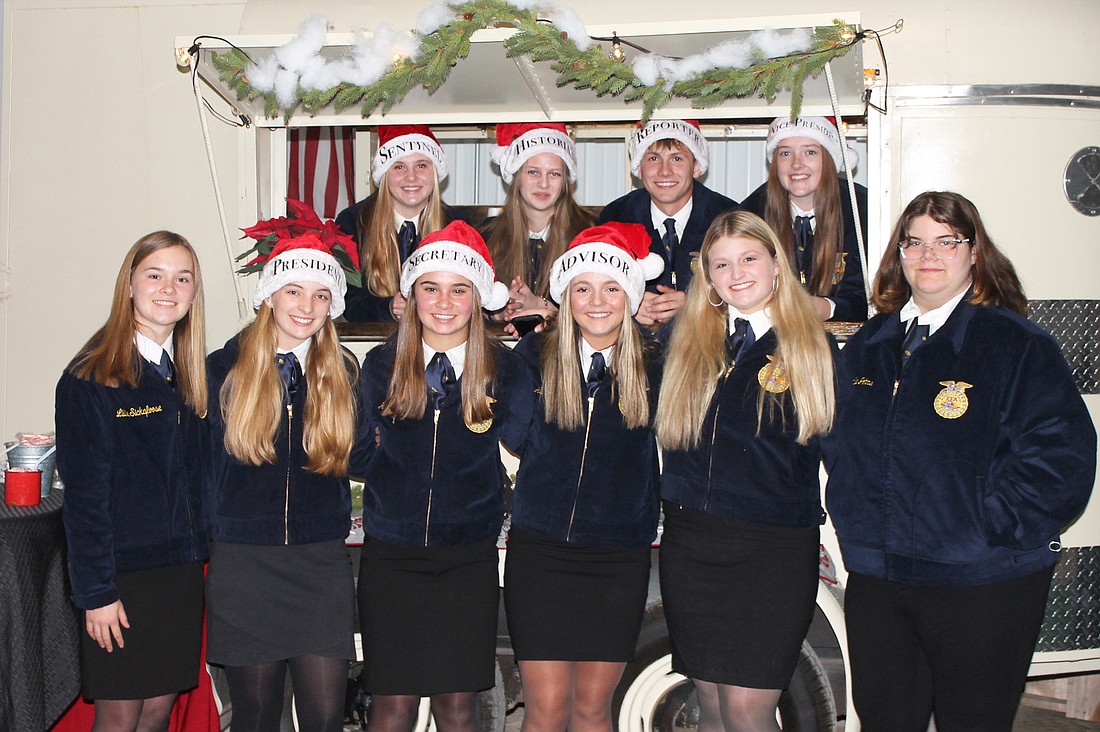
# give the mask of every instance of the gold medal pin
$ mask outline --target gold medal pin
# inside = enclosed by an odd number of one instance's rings
[[[488,419],[466,424],[467,428],[472,432],[476,434],[482,434],[488,431],[491,427],[493,423],[493,418],[491,417]],[[490,406],[496,403],[495,399],[491,397],[487,397]]]
[[[781,362],[774,362],[772,354],[767,356],[769,363],[763,366],[758,373],[758,383],[768,392],[777,394],[787,391],[790,387],[790,380],[785,368]]]
[[[957,419],[967,412],[969,401],[965,390],[974,386],[964,381],[940,381],[940,385],[946,387],[936,395],[934,402],[934,409],[939,416],[946,419]]]

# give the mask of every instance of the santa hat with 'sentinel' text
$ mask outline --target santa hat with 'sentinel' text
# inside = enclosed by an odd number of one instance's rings
[[[471,225],[457,219],[438,231],[425,236],[403,264],[400,285],[401,294],[409,299],[414,284],[423,275],[432,272],[443,271],[457,274],[469,280],[478,291],[483,309],[493,311],[501,309],[508,303],[509,295],[507,286],[496,280],[494,266],[486,244],[481,236]]]
[[[573,239],[568,248],[552,265],[550,271],[550,295],[559,304],[572,279],[583,273],[596,273],[610,277],[620,284],[628,296],[632,314],[636,314],[644,296],[646,282],[656,278],[664,271],[665,263],[661,256],[650,251],[651,239],[645,225],[614,222],[584,229]]]
[[[378,127],[379,146],[372,162],[372,178],[376,186],[380,184],[383,176],[398,159],[414,154],[422,154],[432,160],[435,169],[437,182],[444,180],[448,173],[447,159],[441,146],[427,125],[385,125]]]
[[[709,153],[706,140],[701,131],[699,122],[695,120],[654,120],[637,130],[630,138],[629,149],[632,173],[637,176],[646,151],[655,142],[666,139],[676,140],[684,144],[693,155],[700,168],[699,176],[705,174],[709,166]]]
[[[516,174],[527,160],[536,155],[544,153],[550,153],[560,157],[565,164],[570,182],[576,182],[577,160],[576,146],[562,123],[508,123],[496,125],[496,146],[490,150],[490,158],[499,166],[504,182],[510,184]]]

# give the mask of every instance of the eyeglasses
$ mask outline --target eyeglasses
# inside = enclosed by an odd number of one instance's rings
[[[904,259],[919,259],[925,250],[933,253],[940,259],[949,260],[955,257],[959,245],[969,243],[970,239],[941,239],[934,242],[927,242],[910,238],[899,241],[900,256]]]

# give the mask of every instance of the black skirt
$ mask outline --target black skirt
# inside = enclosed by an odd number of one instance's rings
[[[494,685],[497,616],[499,600],[498,553],[494,539],[446,548],[405,548],[365,536],[360,563],[358,594],[364,656],[364,687],[373,694],[429,696],[436,694],[484,690]]]
[[[504,593],[510,637],[517,660],[548,660],[629,662],[633,657],[643,617],[649,582],[650,549],[595,549],[554,541],[513,527],[509,534]]]
[[[354,584],[349,554],[342,540],[309,544],[284,546],[262,546],[215,542],[208,575],[208,661],[229,666],[250,666],[307,655],[354,659]]]
[[[82,628],[82,695],[89,700],[129,700],[144,699],[180,692],[196,687],[198,682],[203,610],[203,568],[201,562],[196,562],[116,575],[115,582],[131,628],[122,628],[124,648],[115,644],[112,653],[105,652]]]
[[[672,649],[673,669],[693,679],[751,688],[786,689],[798,661],[800,648],[814,614],[818,581],[819,529],[776,527],[723,518],[678,507],[666,502],[660,557],[661,589]]]

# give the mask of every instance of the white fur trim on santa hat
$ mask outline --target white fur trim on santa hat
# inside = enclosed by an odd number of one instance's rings
[[[494,270],[482,256],[465,244],[443,240],[437,240],[420,246],[407,258],[403,266],[400,284],[401,295],[408,298],[416,281],[424,274],[437,271],[451,272],[469,279],[479,293],[484,310],[493,311],[501,309],[508,303],[509,295],[507,286],[496,280]]]
[[[571,247],[552,264],[549,295],[556,302],[561,303],[565,292],[573,278],[584,273],[594,273],[609,276],[622,286],[628,297],[632,314],[637,314],[644,296],[646,282],[659,276],[664,269],[664,261],[658,254],[651,252],[641,260],[635,259],[621,247],[601,242],[592,242]]]
[[[413,133],[398,136],[379,146],[372,162],[372,178],[376,186],[380,185],[382,178],[391,166],[399,159],[414,154],[423,154],[433,161],[437,183],[442,181],[448,176],[448,168],[446,156],[441,146],[434,140],[426,135]]]
[[[645,153],[652,144],[663,139],[678,140],[688,147],[700,167],[699,176],[705,174],[709,167],[709,152],[706,139],[698,128],[691,124],[681,120],[656,120],[649,123],[635,132],[630,138],[629,147],[632,173],[637,177]]]
[[[312,282],[320,284],[328,288],[331,294],[329,317],[335,319],[343,313],[345,308],[346,278],[343,268],[331,254],[316,249],[306,248],[285,250],[267,262],[262,270],[253,299],[253,308],[257,309],[273,294],[288,284],[299,282]]]
[[[515,175],[527,160],[536,155],[544,153],[551,153],[562,159],[565,164],[570,182],[575,182],[577,178],[577,156],[575,143],[568,135],[552,128],[536,128],[517,137],[507,146],[495,145],[490,151],[491,160],[499,166],[502,178],[506,184],[511,184]]]
[[[811,139],[818,143],[831,157],[835,166],[838,170],[842,167],[841,148],[838,130],[829,120],[823,117],[801,117],[793,119],[786,117],[778,117],[770,124],[766,147],[767,162],[770,164],[779,143],[787,138],[802,137]]]

